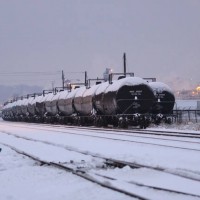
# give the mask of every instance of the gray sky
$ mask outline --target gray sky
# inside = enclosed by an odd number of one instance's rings
[[[174,82],[172,86],[185,89],[191,85],[200,83],[200,0],[0,0],[0,84],[13,84],[24,83],[35,84],[45,86],[49,84],[55,84],[57,87],[61,80],[61,70],[64,70],[66,78],[73,79],[83,77],[83,73],[73,74],[69,72],[82,72],[87,70],[90,78],[101,77],[106,67],[112,67],[115,72],[122,72],[123,68],[122,57],[125,51],[127,55],[127,71],[134,72],[136,76],[143,77],[155,77],[160,81],[169,83]],[[37,72],[46,72],[46,75],[42,73]]]

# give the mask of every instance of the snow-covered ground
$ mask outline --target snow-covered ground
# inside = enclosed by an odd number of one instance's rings
[[[107,200],[114,199],[118,200],[123,199],[128,199],[126,200],[133,199],[123,194],[114,192],[94,184],[72,174],[61,170],[46,166],[41,166],[37,163],[26,157],[18,154],[6,147],[0,144],[2,151],[0,154],[0,199],[3,200],[69,200],[82,200],[95,199],[100,200],[105,199]]]
[[[34,199],[45,200],[79,199],[83,200],[87,199],[120,199],[127,200],[132,198],[126,195],[109,190],[98,185],[85,180],[70,173],[45,165],[41,166],[36,162],[24,156],[18,154],[3,144],[7,144],[45,160],[69,164],[72,162],[76,166],[81,166],[85,167],[87,171],[93,174],[97,173],[119,179],[119,181],[108,181],[108,183],[129,190],[134,191],[151,199],[182,199],[200,199],[200,186],[200,182],[179,177],[171,174],[159,172],[146,168],[132,169],[128,167],[112,169],[97,169],[102,163],[101,159],[95,158],[89,155],[85,155],[72,151],[67,151],[66,148],[78,151],[89,152],[95,155],[99,155],[131,162],[135,162],[151,166],[164,168],[170,171],[178,171],[183,173],[192,174],[193,177],[200,178],[200,153],[198,145],[199,139],[191,139],[192,144],[181,141],[162,141],[157,139],[136,137],[132,138],[126,132],[126,136],[108,134],[102,131],[90,131],[59,127],[51,127],[31,124],[29,125],[20,123],[0,121],[0,147],[2,150],[0,154],[0,200],[13,200]],[[161,187],[191,194],[198,195],[199,197],[187,196],[155,191],[144,187],[140,187],[134,184],[131,186],[126,183],[129,182],[149,185],[155,187]],[[173,129],[189,129],[191,132],[200,134],[199,125],[190,123],[184,125],[151,127],[150,129]],[[197,149],[197,151],[186,149],[177,149],[180,145],[183,147]],[[164,146],[156,146],[152,144],[175,146],[175,148]],[[36,140],[25,140],[24,137]],[[48,142],[48,145],[43,142]],[[122,139],[126,141],[119,141]],[[141,143],[145,142],[150,144]]]
[[[174,107],[174,109],[185,110],[193,110],[197,109],[197,104],[198,100],[176,100]]]
[[[182,130],[190,132],[199,131],[200,131],[200,123],[190,122],[184,122],[182,123],[177,123],[179,124],[175,123],[170,125],[166,124],[162,124],[157,126],[158,125],[152,125],[151,124],[150,129],[165,129],[173,131],[174,130],[180,130],[180,131]]]

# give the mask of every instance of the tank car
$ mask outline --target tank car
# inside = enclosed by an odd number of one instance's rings
[[[46,112],[45,115],[51,115],[51,107],[52,99],[54,95],[53,93],[48,93],[50,94],[46,94],[46,97],[44,103]]]
[[[27,111],[28,113],[27,120],[31,122],[34,121],[34,117],[36,114],[35,106],[34,101],[35,103],[35,97],[29,97],[28,100]]]
[[[84,113],[82,107],[82,99],[83,101],[82,97],[85,91],[86,91],[86,87],[82,87],[78,88],[73,100],[73,104],[75,109],[75,112],[79,115],[84,115]]]
[[[47,95],[41,95],[37,97],[36,98],[35,105],[36,113],[37,113],[36,117],[36,121],[39,122],[43,122],[44,118],[43,118],[46,111],[45,108],[45,103],[44,103],[47,97]]]
[[[16,110],[16,106],[15,106],[17,102],[15,101],[8,103],[4,106],[2,111],[3,117],[3,119],[13,121],[17,120],[16,114],[17,114]]]
[[[12,114],[12,120],[17,120],[17,112],[16,107],[17,101],[13,101],[15,102],[12,102],[11,109],[10,107]]]
[[[2,118],[5,120],[12,120],[12,112],[11,107],[12,109],[12,103],[8,103],[4,104],[4,105],[2,109]]]
[[[21,103],[22,117],[23,115],[22,119],[23,121],[27,121],[28,111],[28,98],[26,98],[25,100],[24,98],[22,105]]]
[[[51,114],[54,116],[58,115],[59,112],[57,103],[59,98],[61,94],[61,92],[57,92],[59,93],[56,93],[53,97],[51,101]]]
[[[45,100],[47,97],[47,96],[40,94],[42,95],[39,95],[33,98],[35,99],[30,103],[32,108],[35,111],[32,111],[31,115],[33,115],[33,118],[32,116],[31,121],[38,122],[43,122],[44,118],[44,115],[46,111],[45,108],[44,104]]]
[[[20,121],[21,115],[22,114],[21,109],[22,100],[20,99],[21,100],[17,100],[15,106],[15,113],[17,121]]]
[[[81,88],[77,88],[70,91],[70,92],[66,90],[67,91],[63,91],[61,96],[60,96],[58,100],[59,118],[59,122],[62,123],[71,123],[69,124],[75,123],[76,120],[77,122],[77,117],[78,113],[75,108],[74,103],[74,99],[77,93],[80,92]],[[85,87],[84,88],[85,90]]]
[[[11,102],[13,103],[9,103],[6,108],[7,119],[12,121],[16,119],[15,118],[14,109],[13,109],[15,104],[17,103],[15,102]]]
[[[57,101],[57,106],[59,111],[59,115],[61,115],[61,116],[65,114],[66,106],[66,102],[65,101],[67,97],[67,96],[69,93],[67,90],[65,91],[61,91]]]
[[[83,94],[82,99],[82,106],[81,110],[82,114],[88,116],[97,114],[96,113],[96,111],[94,101],[95,94],[96,90],[100,87],[101,84],[96,84],[98,85],[94,85],[86,90]]]
[[[58,97],[59,93],[56,94],[58,95],[52,94],[54,93],[50,93],[45,95],[47,97],[44,100],[44,106],[45,110],[44,119],[45,122],[52,123],[56,120],[56,116],[55,116],[58,112],[57,106],[57,102],[56,100]]]
[[[19,121],[24,121],[26,117],[27,111],[27,104],[26,104],[28,100],[29,99],[21,99],[17,101],[16,102],[15,106],[16,114],[16,120]]]
[[[163,118],[166,122],[170,122],[170,118],[167,117],[172,114],[173,109],[175,102],[175,97],[172,91],[169,86],[164,83],[160,82],[150,82],[149,84],[151,88],[152,88],[154,92],[155,100],[154,104],[152,106],[151,113],[153,114],[153,118],[155,122],[156,123],[160,123]]]
[[[108,81],[106,82],[105,82],[101,84],[100,85],[95,92],[94,101],[94,103],[95,109],[98,115],[103,115],[104,113],[104,106],[103,101],[104,93],[107,88],[110,85]]]
[[[61,115],[65,116],[69,116],[73,114],[75,111],[73,103],[74,99],[75,96],[78,91],[78,89],[73,90],[71,92],[65,91],[64,91],[61,97],[59,98],[58,103],[58,107],[61,114]]]
[[[121,127],[127,126],[127,124],[131,124],[135,125],[144,124],[146,123],[143,115],[149,112],[152,105],[154,101],[154,95],[152,90],[149,86],[147,82],[141,78],[137,77],[127,77],[113,82],[112,84],[106,83],[103,84],[97,89],[96,94],[94,99],[97,111],[103,115],[114,116],[118,116],[116,121],[116,117],[112,117],[113,123],[117,122]],[[108,119],[104,119],[103,122],[109,121]]]
[[[78,116],[78,124],[93,125],[95,120],[96,112],[94,101],[95,94],[96,90],[100,87],[100,84],[96,84],[88,88],[83,88],[81,93],[77,93],[76,97],[75,95],[74,103],[75,107],[78,112],[80,116],[79,118]],[[78,100],[82,101],[81,102],[81,104],[79,104]]]

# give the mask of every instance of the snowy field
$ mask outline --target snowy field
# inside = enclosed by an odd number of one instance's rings
[[[174,109],[185,110],[192,110],[199,109],[197,105],[198,105],[198,101],[200,101],[200,100],[176,100],[174,107]]]
[[[76,200],[101,199],[121,199],[125,200],[132,199],[137,199],[121,193],[110,190],[88,181],[73,174],[47,165],[43,165],[27,157],[17,153],[6,146],[9,145],[23,151],[47,161],[59,162],[74,167],[81,167],[93,176],[98,179],[95,174],[117,178],[117,180],[106,180],[107,184],[119,187],[139,194],[147,199],[167,199],[186,200],[200,199],[200,158],[200,139],[192,138],[177,138],[162,136],[142,136],[138,134],[132,135],[128,133],[116,134],[114,130],[109,132],[103,131],[98,131],[58,126],[50,127],[52,126],[0,121],[0,147],[2,150],[0,154],[0,199],[3,200],[39,200],[53,200],[72,199]],[[145,168],[132,169],[128,166],[121,168],[109,168],[103,169],[99,167],[102,165],[102,160],[91,156],[92,155],[101,156],[117,159],[129,162],[135,162],[149,166],[162,168],[168,171],[188,175],[199,180],[193,180]],[[148,130],[187,130],[188,133],[200,134],[200,124],[189,123],[182,125],[161,126],[157,127],[153,126]],[[180,194],[169,192],[159,191],[145,187],[139,187],[139,184],[143,184],[153,187],[160,187],[173,190],[180,192]],[[78,152],[89,152],[91,155],[87,155]],[[188,193],[184,196],[182,193]]]
[[[60,200],[73,199],[77,200],[100,199],[105,199],[107,200],[114,199],[118,200],[123,199],[133,199],[122,194],[117,193],[117,194],[107,189],[105,189],[97,185],[91,183],[85,180],[66,172],[46,166],[41,166],[37,163],[25,157],[18,154],[6,147],[1,145],[2,150],[1,154],[0,171],[0,199],[3,200]]]
[[[186,123],[191,122],[200,123],[200,100],[176,100],[174,107],[174,110],[179,110],[178,112],[176,111],[174,112],[178,117],[177,121],[181,123]],[[193,128],[192,126],[191,128]]]

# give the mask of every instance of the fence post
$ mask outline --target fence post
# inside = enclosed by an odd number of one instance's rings
[[[188,116],[190,122],[190,110],[188,110]]]
[[[196,124],[197,122],[197,111],[195,109],[195,114]]]

